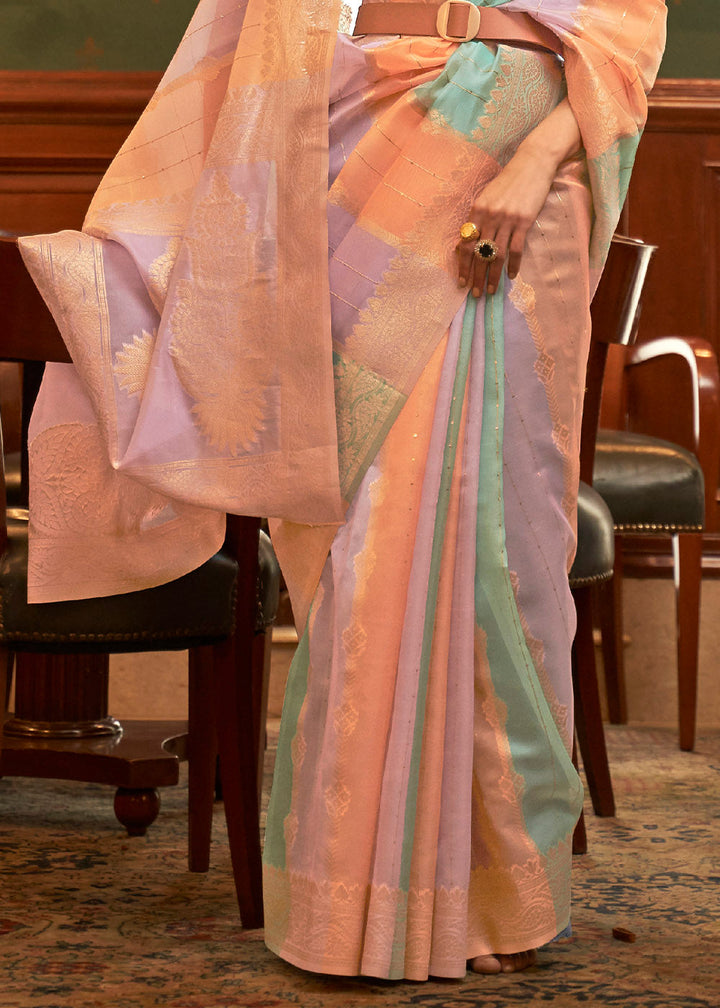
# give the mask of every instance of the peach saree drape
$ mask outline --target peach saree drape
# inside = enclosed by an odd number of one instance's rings
[[[31,495],[30,600],[41,601],[112,594],[168,581],[199,565],[223,544],[225,511],[273,515],[305,522],[337,521],[343,516],[339,492],[324,218],[327,195],[327,92],[338,14],[332,2],[281,4],[267,0],[203,0],[157,92],[105,176],[89,208],[83,230],[27,239],[20,244],[26,263],[56,317],[74,364],[50,368],[36,407],[30,433]]]
[[[266,941],[282,957],[321,972],[415,978],[462,975],[468,956],[536,947],[565,929],[569,919],[570,842],[581,793],[569,756],[572,728],[569,653],[575,625],[566,572],[573,556],[578,443],[591,294],[619,213],[663,42],[664,4],[656,0],[509,0],[491,5],[531,13],[563,40],[565,59],[503,46],[414,38],[357,41],[332,33],[337,14],[324,3],[204,0],[158,93],[98,192],[83,232],[27,240],[23,252],[69,343],[75,367],[48,379],[33,422],[33,590],[37,598],[62,597],[75,576],[89,595],[165,580],[199,561],[220,542],[225,509],[271,515],[273,537],[291,592],[301,640],[289,679],[265,844]],[[469,201],[567,91],[581,128],[585,151],[563,164],[529,241],[519,276],[479,302],[457,287],[452,250]]]

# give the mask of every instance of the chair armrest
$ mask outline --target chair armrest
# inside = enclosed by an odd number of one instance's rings
[[[711,344],[703,339],[670,335],[650,340],[637,345],[628,352],[624,368],[626,388],[626,426],[630,430],[659,437],[685,447],[696,455],[703,470],[706,488],[706,529],[715,530],[720,459],[720,378],[716,354]]]

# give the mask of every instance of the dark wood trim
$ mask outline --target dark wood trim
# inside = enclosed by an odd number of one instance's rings
[[[646,130],[652,132],[682,132],[715,133],[720,132],[720,79],[667,79],[658,79],[649,97],[649,109]]]
[[[102,174],[108,166],[108,158],[91,156],[84,157],[80,155],[70,156],[38,154],[34,156],[0,157],[0,175],[7,176],[27,175],[78,176],[94,176]],[[12,188],[12,183],[6,182],[4,186],[5,191]]]
[[[34,125],[48,123],[55,125],[90,123],[98,120],[133,124],[151,97],[160,81],[161,75],[154,72],[51,72],[0,71],[0,123]]]
[[[157,88],[162,76],[155,72],[38,72],[0,71],[0,228],[7,233],[43,233],[81,226],[90,201],[102,177]]]
[[[163,75],[155,72],[76,71],[72,72],[36,71],[0,71],[0,123],[22,122],[26,124],[88,122],[99,119],[133,123],[152,96]],[[667,79],[656,81],[649,99],[648,131],[679,131],[720,132],[720,79]]]

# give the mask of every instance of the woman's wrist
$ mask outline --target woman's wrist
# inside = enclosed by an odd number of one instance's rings
[[[564,99],[519,145],[518,151],[545,166],[553,174],[562,162],[580,150],[581,146],[581,135],[577,122],[567,99]]]

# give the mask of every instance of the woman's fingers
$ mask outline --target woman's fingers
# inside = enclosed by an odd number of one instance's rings
[[[469,287],[475,297],[480,297],[485,289],[492,295],[497,289],[501,274],[511,247],[516,247],[517,243],[514,236],[511,222],[479,210],[478,206],[473,206],[467,221],[461,228],[460,239],[456,248],[458,259],[458,275],[460,287]],[[520,245],[522,249],[523,238]]]
[[[507,260],[509,246],[511,241],[512,234],[506,226],[500,228],[496,233],[494,241],[495,249],[495,257],[486,260],[487,264],[486,282],[488,294],[494,294],[499,285],[502,272]]]
[[[513,230],[512,235],[508,244],[507,261],[507,274],[510,279],[514,279],[518,274],[526,244],[528,232],[532,223],[528,218],[521,221],[517,222]]]
[[[481,230],[477,226],[478,234],[477,238],[461,240],[456,249],[458,256],[458,274],[460,287],[470,287],[474,296],[479,297],[487,285],[488,292],[493,293],[497,288],[506,257],[506,250],[509,236],[504,232],[496,234],[496,228],[487,225]]]
[[[458,248],[459,283],[463,286],[469,286],[477,297],[486,289],[490,294],[496,292],[504,267],[512,280],[518,274],[528,232],[538,217],[551,189],[554,175],[532,150],[526,151],[521,147],[506,166],[487,184],[471,204],[468,219],[477,228],[477,240],[470,240],[469,233],[474,234],[472,227],[465,229]],[[494,258],[474,254],[479,241],[482,247],[483,240],[491,240],[497,247],[497,254]]]
[[[466,287],[472,285],[474,269],[474,250],[480,235],[479,224],[475,221],[470,219],[462,226],[460,240],[456,246],[456,252],[458,259],[458,274],[460,286]]]
[[[504,250],[495,237],[487,238],[483,236],[476,244],[473,255],[474,263],[473,296],[479,297],[487,284],[489,293],[494,293],[490,288],[490,278],[501,272],[504,260]]]
[[[471,215],[461,230],[461,239],[456,248],[458,259],[458,274],[460,287],[471,287],[474,296],[479,297],[485,286],[488,270],[493,262],[499,260],[498,276],[504,260],[504,250],[496,241],[496,225],[489,221],[484,221]]]
[[[494,294],[499,285],[502,272],[505,267],[510,279],[514,279],[519,271],[528,228],[524,221],[498,226],[475,224],[479,237],[471,239],[461,239],[456,248],[458,259],[458,277],[460,287],[470,287],[474,296],[479,297],[486,288],[489,294]]]

